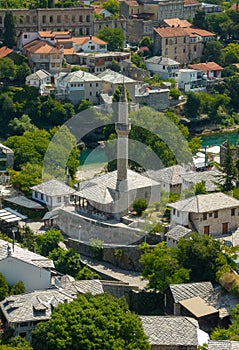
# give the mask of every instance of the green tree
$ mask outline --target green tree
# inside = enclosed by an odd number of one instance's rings
[[[27,195],[31,196],[32,190],[31,192],[31,187],[42,182],[42,170],[41,166],[37,164],[26,163],[21,167],[21,171],[16,171],[12,169],[9,169],[9,172],[11,179],[12,184],[14,188],[21,191]]]
[[[17,282],[11,286],[10,293],[10,295],[16,295],[25,293],[26,290],[25,287],[24,283],[21,281],[19,281]]]
[[[92,107],[93,104],[91,104],[93,103],[87,100],[81,100],[81,101],[78,107],[77,106],[77,111],[78,113],[83,111],[91,107]]]
[[[81,254],[77,253],[74,249],[71,249],[65,250],[59,247],[54,249],[49,253],[48,257],[54,261],[56,270],[64,274],[68,274],[74,277],[75,277],[81,268],[80,255]]]
[[[218,64],[222,64],[224,63],[223,50],[224,46],[223,45],[220,41],[214,40],[212,41],[207,41],[204,47],[202,59],[204,60],[202,61],[208,61],[217,62]]]
[[[197,183],[195,187],[195,195],[204,194],[208,193],[206,191],[205,181],[200,181],[202,182]]]
[[[239,341],[239,335],[238,331],[239,323],[239,305],[236,306],[236,307],[231,310],[232,323],[227,329],[219,327],[217,327],[212,331],[211,336],[210,334],[211,339],[222,340],[228,340],[235,341]]]
[[[193,155],[195,155],[200,149],[202,144],[202,140],[201,137],[193,137],[193,138],[189,140],[188,144],[190,148]]]
[[[87,295],[82,295],[72,302],[63,304],[56,307],[49,321],[39,323],[33,333],[33,346],[35,350],[71,350],[75,349],[116,350],[149,350],[150,346],[143,331],[142,325],[137,315],[134,314],[129,311],[127,305],[107,294],[93,296],[89,294]]]
[[[2,58],[0,58],[0,79],[12,80],[15,78],[16,72],[16,67],[14,63],[10,58],[6,57]]]
[[[108,43],[108,50],[111,51],[119,51],[123,50],[124,46],[124,37],[122,29],[118,28],[113,28],[105,27],[99,31],[98,36],[101,39]]]
[[[141,215],[143,211],[145,211],[148,206],[148,202],[145,200],[135,200],[133,203],[133,208],[137,213],[137,215]]]
[[[238,44],[231,43],[226,46],[226,47],[223,51],[225,63],[227,65],[234,63],[237,63],[239,60],[239,49]]]
[[[29,343],[26,339],[19,336],[14,336],[16,337],[13,337],[8,340],[6,350],[14,349],[17,350],[33,350]],[[0,347],[0,349],[3,350],[6,348],[2,348],[1,344]]]
[[[110,12],[114,15],[118,14],[119,12],[120,7],[120,3],[116,0],[108,0],[103,3],[103,5],[104,9],[108,10]]]
[[[64,238],[62,234],[59,230],[50,229],[45,233],[41,235],[37,235],[36,238],[36,249],[37,253],[46,257],[48,256],[50,252],[57,248],[58,248],[58,244],[63,241],[64,241]]]
[[[181,91],[175,88],[171,89],[170,90],[170,97],[172,97],[172,99],[178,100],[181,95],[182,95]]]
[[[9,126],[13,129],[15,135],[23,134],[25,131],[29,131],[31,132],[37,129],[34,124],[31,123],[31,119],[28,115],[24,114],[19,118],[16,118],[16,117],[9,122]]]
[[[191,119],[195,119],[200,116],[201,102],[200,98],[198,95],[191,91],[190,90],[187,94],[187,102],[186,102],[184,111],[186,116]]]
[[[155,246],[155,248],[151,250],[147,244],[145,244],[140,248],[143,252],[140,261],[143,266],[142,277],[149,280],[148,287],[163,293],[168,286],[173,283],[183,283],[189,281],[190,269],[186,269],[180,266],[179,262],[175,256],[174,249],[167,248],[165,242],[161,242]]]
[[[31,71],[27,63],[23,62],[21,65],[17,66],[16,75],[16,80],[21,83],[25,83],[25,78],[32,73],[31,72]]]
[[[5,14],[4,21],[4,32],[3,37],[4,35],[4,41],[5,45],[11,48],[15,45],[16,41],[16,33],[14,20],[12,12],[8,12]]]
[[[222,175],[223,184],[221,186],[222,191],[226,191],[225,192],[233,190],[234,186],[235,188],[235,183],[237,179],[237,170],[233,159],[232,148],[229,142],[226,148],[225,156],[222,163],[222,170],[224,175]]]
[[[6,279],[2,273],[0,271],[0,301],[4,299],[7,295],[8,296],[9,291],[9,287]]]
[[[36,237],[34,234],[34,231],[27,225],[24,226],[24,227],[20,229],[20,240],[23,246],[27,248],[29,249],[27,250],[33,251],[35,250],[35,246],[36,242],[35,243]]]
[[[201,10],[197,10],[193,20],[193,25],[196,27],[200,28],[205,29],[205,23],[206,15],[204,10],[200,9]]]

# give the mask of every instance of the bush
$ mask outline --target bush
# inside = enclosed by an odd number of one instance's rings
[[[133,209],[138,213],[136,214],[141,215],[143,211],[145,211],[148,205],[148,202],[145,200],[135,200],[133,203]]]

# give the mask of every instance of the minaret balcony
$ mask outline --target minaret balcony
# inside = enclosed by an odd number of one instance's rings
[[[129,132],[131,129],[131,125],[129,122],[128,124],[122,123],[117,122],[116,124],[115,122],[115,128],[117,133],[119,131],[124,132]]]

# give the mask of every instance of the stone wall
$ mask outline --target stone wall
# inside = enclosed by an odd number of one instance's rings
[[[89,217],[83,216],[74,211],[74,209],[64,208],[59,209],[59,214],[56,223],[63,233],[67,235],[72,238],[77,239],[84,242],[89,242],[90,239],[98,239],[102,240],[106,244],[129,244],[138,241],[144,234],[143,232],[136,229],[118,224],[107,223],[102,221],[95,220]]]
[[[163,90],[152,90],[147,93],[141,95],[137,95],[135,99],[136,103],[140,103],[138,104],[143,105],[153,106],[155,110],[157,110],[159,111],[167,109],[169,106],[169,90],[167,89]]]

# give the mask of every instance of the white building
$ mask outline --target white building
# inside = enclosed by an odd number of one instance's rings
[[[52,75],[48,72],[46,70],[42,69],[43,70],[39,70],[34,73],[27,76],[25,82],[28,85],[32,87],[39,89],[40,94],[43,94],[51,91],[51,88],[53,88],[52,84]]]
[[[179,65],[180,63],[176,61],[166,57],[158,56],[154,56],[144,61],[146,62],[147,71],[148,70],[153,73],[158,74],[161,78],[161,79],[165,80],[169,78],[175,78],[176,74],[179,70]]]
[[[80,37],[64,38],[58,39],[55,41],[59,44],[64,46],[64,48],[74,48],[75,52],[86,52],[84,53],[100,52],[102,53],[107,52],[107,43],[104,41],[94,36],[88,36],[84,37]]]
[[[49,209],[53,209],[59,207],[60,207],[71,201],[72,197],[71,197],[75,192],[75,190],[62,182],[55,179],[50,180],[37,185],[31,187],[32,191],[32,198],[44,204],[44,205],[48,206]]]
[[[15,244],[11,244],[3,240],[0,240],[0,271],[5,277],[9,285],[12,285],[21,280],[24,284],[27,291],[49,288],[51,284],[51,271],[54,267],[53,261],[47,258],[24,249]]]
[[[189,90],[196,91],[202,91],[206,89],[206,79],[203,74],[204,73],[200,70],[188,69],[180,69],[177,73],[176,75],[176,79],[178,83],[178,88],[183,91],[188,92]]]
[[[147,175],[154,180],[160,183],[161,190],[162,190],[169,193],[181,193],[182,181],[181,175],[187,170],[184,167],[178,164],[173,166],[157,170],[153,170],[147,171]]]
[[[87,72],[81,71],[75,71],[77,72],[65,73],[59,73],[59,75],[55,76],[55,81],[56,89],[59,95],[59,96],[63,96],[69,99],[72,103],[77,104],[81,102],[81,100],[88,100],[94,104],[98,104],[99,100],[100,92],[102,88],[102,80],[101,78]]]

